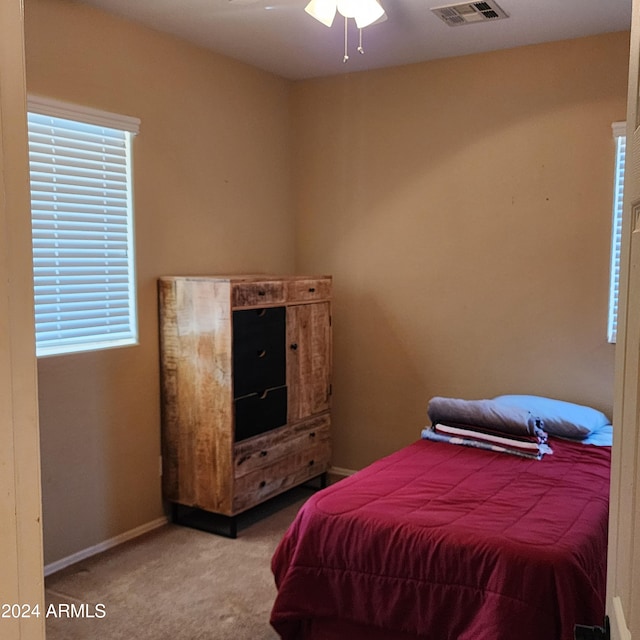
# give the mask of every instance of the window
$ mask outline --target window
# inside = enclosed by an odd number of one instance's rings
[[[35,303],[36,352],[39,356],[90,350],[137,343],[131,173],[131,142],[139,127],[139,120],[30,96],[28,103],[28,124]]]
[[[613,130],[613,137],[616,144],[615,169],[613,185],[613,217],[611,225],[611,272],[609,284],[609,317],[607,325],[607,339],[611,342],[615,342],[618,328],[618,297],[620,281],[620,250],[622,243],[622,205],[624,193],[624,169],[625,155],[627,143],[625,122],[615,122],[610,126]]]
[[[614,139],[616,144],[613,207],[610,282],[608,328],[608,341],[612,343],[616,342],[618,307],[620,257],[621,247],[624,181],[626,138],[626,122],[617,122],[612,125]]]
[[[609,342],[615,342],[618,325],[618,295],[620,280],[620,249],[622,242],[622,201],[624,194],[624,162],[627,143],[626,132],[626,122],[615,122],[611,125],[616,146],[616,157],[613,187],[613,219],[611,225],[611,273],[609,285],[609,320],[607,328],[607,335]]]

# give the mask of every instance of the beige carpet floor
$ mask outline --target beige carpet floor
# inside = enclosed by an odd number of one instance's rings
[[[270,568],[271,556],[284,532],[311,491],[301,487],[240,518],[238,538],[230,539],[197,530],[170,524],[101,554],[76,564],[48,577],[45,582],[47,607],[54,606],[58,612],[63,604],[85,605],[84,610],[95,614],[98,603],[104,606],[105,617],[66,618],[64,606],[62,617],[54,617],[50,612],[46,619],[47,640],[275,640],[279,637],[270,626],[268,620],[276,592]]]

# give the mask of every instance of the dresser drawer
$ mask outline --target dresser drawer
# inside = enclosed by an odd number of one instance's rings
[[[328,278],[316,279],[292,280],[287,283],[287,298],[290,303],[311,301],[330,298],[331,294],[331,279]]]
[[[283,386],[286,382],[285,325],[285,306],[256,309],[242,309],[233,311],[233,345],[234,399],[253,393],[261,392],[268,388]]]
[[[235,425],[235,440],[239,441],[285,425],[287,421],[287,387],[283,386],[278,388],[268,389],[263,392],[245,396],[234,401]]]
[[[276,430],[236,444],[234,448],[234,476],[239,478],[260,468],[271,465],[278,460],[289,457],[313,448],[320,443],[330,449],[330,417],[326,415],[295,426]]]
[[[284,303],[286,294],[285,285],[282,281],[266,281],[262,282],[238,283],[234,284],[232,288],[232,307],[238,307],[268,305],[276,303]]]
[[[235,480],[235,487],[233,503],[234,512],[243,511],[294,486],[298,485],[327,471],[330,459],[330,447],[329,442],[322,442],[305,450],[280,459],[272,464],[258,469]]]

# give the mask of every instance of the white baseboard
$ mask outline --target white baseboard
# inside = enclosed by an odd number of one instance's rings
[[[612,610],[610,613],[611,635],[612,640],[631,640],[631,635],[627,626],[621,600],[619,596],[617,596],[612,598]]]
[[[162,517],[124,533],[49,564],[45,565],[44,572],[45,577],[83,560],[144,534],[168,523],[169,519],[166,517]],[[357,472],[354,470],[338,467],[330,467],[328,473],[335,476],[343,477],[347,477]]]
[[[343,477],[347,477],[352,475],[357,472],[354,470],[338,467],[333,467],[333,466],[328,469],[328,473],[332,475]]]
[[[107,550],[146,533],[164,525],[169,521],[167,517],[161,517],[117,536],[85,549],[44,566],[44,575],[48,576],[56,572],[80,561]]]

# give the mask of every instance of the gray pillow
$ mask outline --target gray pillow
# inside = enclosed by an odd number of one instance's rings
[[[491,429],[514,435],[543,437],[546,441],[546,433],[543,433],[537,425],[535,416],[525,409],[500,404],[492,400],[485,399],[479,400],[468,400],[444,397],[434,397],[429,401],[427,411],[432,424],[441,423],[452,425],[463,425]]]

